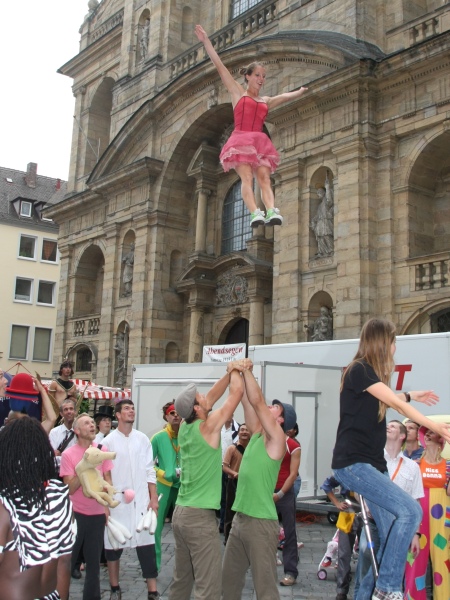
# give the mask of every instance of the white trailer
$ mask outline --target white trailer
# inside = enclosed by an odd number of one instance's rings
[[[302,487],[298,498],[302,500],[322,496],[320,485],[331,472],[331,460],[339,417],[339,390],[342,371],[352,359],[358,347],[358,339],[321,342],[295,343],[249,347],[249,357],[254,363],[254,371],[268,403],[275,398],[293,405],[297,413],[302,454],[300,473],[302,477]],[[421,412],[437,420],[449,421],[450,409],[450,333],[397,336],[396,370],[390,382],[394,391],[407,391],[421,389],[433,389],[440,397],[440,401],[436,406],[416,405]],[[175,397],[188,382],[194,381],[201,392],[206,392],[223,374],[226,364],[208,363],[133,365],[132,397],[137,409],[136,427],[150,436],[163,427],[161,407]],[[238,423],[243,421],[242,408],[238,407],[235,416]],[[387,418],[402,418],[391,410]],[[447,443],[444,454],[450,450]]]
[[[334,442],[339,413],[339,385],[342,369],[331,366],[311,366],[272,362],[261,362],[254,365],[254,372],[268,403],[276,398],[283,402],[292,404],[297,412],[302,448],[302,487],[298,498],[314,498],[321,494],[320,485],[330,472],[331,454]],[[227,364],[210,363],[206,364],[192,363],[190,364],[167,364],[133,365],[132,397],[136,407],[136,428],[151,436],[163,427],[162,406],[177,396],[183,387],[192,381],[196,383],[200,392],[206,393],[224,373]],[[234,416],[238,422],[243,422],[243,411],[240,405]],[[225,396],[217,403],[219,407],[224,400]]]
[[[396,368],[391,380],[391,388],[397,392],[404,391],[430,389],[434,390],[440,397],[439,403],[431,408],[424,405],[418,405],[421,412],[427,415],[440,414],[450,414],[450,333],[397,336],[397,347],[395,357]],[[349,364],[357,351],[359,339],[282,344],[249,347],[249,358],[255,362],[268,361],[337,367],[344,368]]]

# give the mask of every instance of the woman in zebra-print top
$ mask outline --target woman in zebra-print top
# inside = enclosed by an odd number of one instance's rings
[[[46,434],[37,420],[28,417],[24,417],[5,426],[0,433],[0,600],[28,600],[41,599],[56,600],[60,597],[56,591],[56,574],[58,558],[71,552],[74,540],[72,509],[67,486],[56,478],[54,455]]]

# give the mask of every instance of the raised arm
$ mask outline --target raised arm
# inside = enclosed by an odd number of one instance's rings
[[[42,384],[37,378],[33,378],[33,382],[35,386],[39,392],[42,398],[42,404],[45,412],[46,418],[41,424],[48,435],[53,428],[53,427],[57,419],[57,415],[55,411],[52,403],[49,397],[45,388]]]
[[[285,434],[280,425],[274,418],[271,413],[269,408],[266,404],[260,387],[251,371],[245,370],[243,374],[247,395],[249,402],[253,408],[265,433],[265,443],[267,452],[270,458],[274,460],[280,460],[284,455],[286,450],[285,441]]]
[[[422,425],[433,431],[443,437],[446,441],[450,443],[450,424],[434,422],[426,417],[408,403],[402,400],[387,386],[383,382],[379,382],[368,387],[367,391],[379,400],[395,410],[409,419]],[[420,392],[413,392],[414,395]]]
[[[195,33],[199,41],[202,42],[208,55],[216,68],[222,81],[232,98],[232,103],[234,107],[245,91],[244,88],[235,80],[229,71],[225,66],[214,48],[207,34],[201,25],[196,25],[195,29]]]
[[[244,390],[241,402],[244,410],[244,420],[246,424],[251,435],[262,428],[261,424],[253,406],[250,404],[247,393],[246,387],[244,384]]]
[[[267,103],[269,109],[276,108],[278,106],[293,100],[300,98],[308,89],[307,87],[301,87],[300,89],[289,92],[284,93],[276,96],[270,97],[264,97],[264,99]]]
[[[216,382],[213,386],[207,393],[205,397],[209,408],[211,410],[217,401],[222,397],[231,381],[231,375],[232,369],[229,368],[233,363],[228,363],[226,372],[222,378]]]
[[[200,429],[204,438],[211,446],[216,447],[216,442],[220,442],[220,431],[225,422],[231,418],[242,397],[244,387],[243,380],[239,372],[233,369],[229,377],[229,394],[222,407],[209,414],[208,418],[201,424]]]

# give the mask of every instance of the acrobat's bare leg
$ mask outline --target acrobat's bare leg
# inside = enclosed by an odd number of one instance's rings
[[[249,164],[241,164],[235,169],[239,176],[241,180],[241,194],[244,202],[248,210],[252,213],[256,211],[257,207],[253,189],[253,182],[254,178],[252,169]]]

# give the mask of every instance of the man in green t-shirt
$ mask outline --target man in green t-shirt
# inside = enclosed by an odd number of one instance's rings
[[[180,447],[181,473],[181,483],[172,520],[173,531],[175,540],[175,561],[174,576],[169,593],[169,600],[184,600],[190,596],[194,583],[196,588],[195,594],[197,599],[208,600],[221,600],[221,546],[216,513],[220,506],[222,465],[221,438],[221,429],[225,422],[231,418],[243,395],[244,385],[240,372],[252,367],[251,361],[247,359],[228,363],[226,373],[211,389],[206,395],[199,393],[194,383],[188,385],[175,400],[175,410],[184,420],[179,429],[178,440]],[[221,408],[211,412],[213,406],[222,396],[229,385],[229,394]]]
[[[245,389],[242,400],[244,410],[245,422],[251,434],[251,438],[243,457],[240,469],[236,497],[232,509],[236,512],[226,547],[223,566],[222,578],[223,600],[240,600],[244,585],[246,572],[250,566],[257,600],[275,600],[280,598],[277,585],[276,554],[279,529],[277,514],[273,496],[281,462],[286,450],[286,436],[283,430],[283,424],[289,425],[283,404],[277,401],[271,406],[267,406],[261,390],[251,371],[245,370],[243,374]]]

